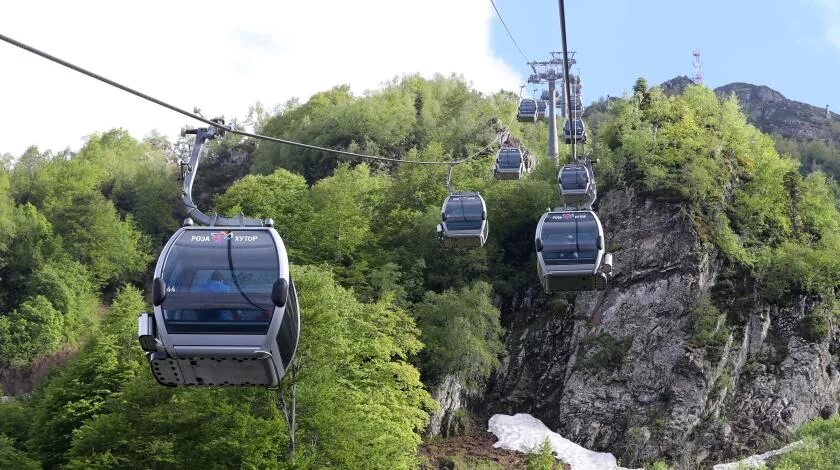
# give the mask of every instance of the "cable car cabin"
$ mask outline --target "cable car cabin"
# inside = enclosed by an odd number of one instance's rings
[[[558,176],[558,184],[565,203],[570,204],[578,204],[595,199],[595,188],[593,175],[591,173],[591,168],[582,164],[566,164],[560,170]]]
[[[525,160],[521,149],[517,147],[502,147],[497,155],[493,170],[494,176],[497,180],[516,180],[520,179],[526,170]]]
[[[531,99],[524,99],[520,101],[518,110],[517,115],[517,120],[520,122],[536,122],[537,118],[537,104],[535,100]]]
[[[605,254],[603,229],[597,215],[591,211],[557,211],[545,213],[541,218],[537,227],[535,241],[537,256],[538,275],[546,292],[571,291],[604,290],[612,271],[612,254]]]
[[[537,100],[537,116],[538,120],[545,120],[549,117],[547,117],[548,102],[544,100]]]
[[[184,227],[174,234],[162,251],[154,273],[153,295],[154,313],[140,315],[139,340],[148,355],[153,374],[162,385],[248,386],[277,386],[290,365],[297,348],[300,330],[300,316],[297,294],[289,272],[289,265],[284,244],[278,233],[271,227]]]
[[[571,121],[567,119],[563,126],[565,143],[569,144],[573,142],[578,143],[585,143],[586,139],[584,123],[582,119],[576,119]]]
[[[477,193],[455,193],[448,196],[443,203],[441,214],[441,222],[437,227],[437,237],[445,248],[474,248],[483,246],[487,240],[488,232],[487,211],[484,199]]]
[[[550,97],[551,95],[549,90],[545,89],[541,91],[541,99],[550,102]],[[555,99],[559,100],[563,98],[559,90],[555,89]]]

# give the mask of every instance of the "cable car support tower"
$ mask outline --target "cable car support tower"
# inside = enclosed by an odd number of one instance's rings
[[[558,143],[556,110],[556,97],[555,92],[557,79],[563,80],[564,72],[559,70],[561,66],[566,71],[569,66],[563,67],[565,59],[569,61],[569,65],[576,63],[574,57],[574,52],[569,53],[566,59],[563,58],[560,52],[551,52],[551,58],[546,61],[532,61],[528,63],[533,72],[528,79],[528,83],[537,84],[548,83],[548,87],[550,99],[548,110],[549,117],[548,122],[549,135],[548,142],[548,156],[551,161],[556,162],[558,158]],[[567,96],[564,101],[567,117],[569,102]]]

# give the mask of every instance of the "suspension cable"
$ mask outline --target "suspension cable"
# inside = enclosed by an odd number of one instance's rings
[[[526,62],[530,62],[530,60],[517,43],[499,11],[494,1],[495,0],[490,0],[491,3],[499,19],[506,31],[511,40],[525,60]]]
[[[231,133],[260,140],[283,144],[314,150],[337,154],[344,156],[387,162],[423,165],[444,165],[448,166],[459,165],[477,156],[495,143],[495,139],[488,145],[479,151],[460,159],[445,161],[434,161],[406,160],[358,153],[322,147],[264,135],[234,129],[194,113],[190,112],[92,72],[9,37],[0,33],[1,40],[70,69],[105,83],[126,92],[218,129]]]

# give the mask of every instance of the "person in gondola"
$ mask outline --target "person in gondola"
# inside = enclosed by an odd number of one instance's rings
[[[214,271],[208,280],[203,283],[200,287],[202,291],[214,293],[227,293],[232,291],[225,281],[224,275],[219,271]],[[223,321],[232,320],[233,318],[232,312],[225,310],[211,310],[207,312],[209,317],[207,320],[216,321]]]

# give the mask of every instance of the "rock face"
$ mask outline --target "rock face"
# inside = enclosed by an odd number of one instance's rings
[[[465,407],[466,398],[466,394],[464,389],[457,377],[453,375],[447,375],[444,379],[442,384],[438,385],[432,392],[432,397],[440,405],[439,409],[432,413],[427,433],[431,437],[442,435],[445,436],[452,434],[453,428],[457,426],[456,419],[456,413],[461,409]]]
[[[752,279],[733,270],[712,247],[700,240],[689,214],[679,206],[646,199],[630,189],[607,192],[598,211],[605,228],[608,248],[615,254],[616,275],[608,291],[565,296],[534,291],[515,305],[505,306],[507,355],[478,408],[485,413],[529,413],[562,435],[592,450],[613,452],[627,466],[664,458],[684,467],[713,462],[765,449],[810,418],[835,413],[840,396],[840,375],[836,353],[840,348],[840,335],[835,325],[829,339],[812,344],[797,335],[799,320],[816,306],[807,298],[782,308],[759,301]],[[695,340],[695,307],[702,297],[708,299],[728,317],[728,340],[714,352]]]
[[[687,76],[683,76],[676,77],[665,82],[660,85],[665,95],[669,96],[682,94],[686,88],[694,82]]]
[[[719,87],[714,90],[720,97],[727,97],[734,93],[737,97],[745,114],[751,122],[764,132],[771,133],[776,133],[788,138],[803,140],[819,138],[826,136],[827,126],[831,121],[837,121],[840,116],[835,113],[831,113],[831,119],[826,119],[825,108],[820,108],[786,98],[780,93],[768,87],[736,82]]]

